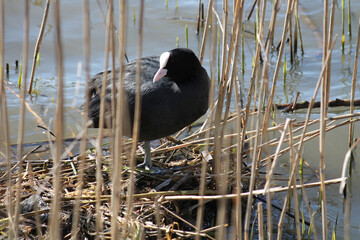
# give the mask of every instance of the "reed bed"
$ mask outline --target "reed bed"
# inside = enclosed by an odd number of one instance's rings
[[[95,137],[90,137],[88,131],[87,102],[82,110],[84,118],[82,130],[69,142],[64,135],[64,87],[63,77],[64,65],[59,0],[47,1],[42,25],[34,52],[29,87],[27,83],[28,25],[24,25],[23,67],[21,93],[18,97],[21,105],[18,139],[15,154],[10,143],[4,62],[4,1],[0,0],[0,36],[1,98],[0,132],[1,154],[5,160],[0,167],[0,239],[228,239],[283,239],[286,223],[292,222],[294,228],[292,234],[296,239],[334,239],[335,230],[330,230],[327,208],[327,187],[338,183],[344,202],[344,239],[350,239],[351,175],[354,150],[359,141],[354,131],[355,125],[360,119],[360,114],[354,110],[360,35],[354,53],[355,58],[348,113],[328,118],[331,80],[331,56],[337,37],[333,32],[334,2],[324,1],[322,66],[313,95],[306,106],[306,119],[300,122],[290,115],[285,121],[276,117],[279,113],[275,92],[286,50],[290,53],[290,65],[305,53],[299,18],[299,1],[272,1],[257,0],[252,4],[256,16],[247,15],[244,8],[245,0],[199,2],[195,17],[197,33],[191,33],[186,24],[186,34],[200,34],[201,44],[199,54],[200,62],[209,57],[211,85],[209,109],[204,121],[184,129],[177,134],[153,142],[152,159],[158,170],[138,170],[135,163],[145,156],[141,143],[137,143],[141,105],[139,87],[136,101],[135,122],[132,141],[122,138],[122,114],[124,110],[124,91],[112,95],[113,129],[110,134],[100,127]],[[38,115],[40,123],[47,131],[50,140],[35,147],[24,144],[24,112],[34,112],[27,103],[26,94],[33,93],[32,84],[47,17],[53,18],[56,38],[57,74],[57,89],[54,135]],[[105,70],[119,68],[119,79],[123,79],[126,55],[127,1],[119,0],[119,13],[114,10],[113,1],[98,2],[100,6],[106,6],[103,15],[106,31]],[[326,163],[325,154],[326,134],[344,126],[349,127],[349,150],[345,157],[342,177],[331,179],[325,177]],[[238,76],[244,68],[244,26],[251,17],[256,17],[254,55],[245,57],[253,65],[247,94],[242,91]],[[88,90],[90,75],[90,29],[89,0],[83,0],[84,58],[84,84]],[[313,169],[302,156],[305,143],[315,138],[319,139],[319,168]],[[134,21],[138,26],[137,58],[142,58],[145,0],[139,1],[140,15],[134,15]],[[316,215],[307,195],[311,189],[319,192],[320,217]],[[275,25],[281,3],[286,10],[282,26]],[[103,90],[99,125],[103,126],[105,111],[105,87]],[[288,174],[277,174],[281,159],[287,162]],[[34,158],[42,145],[49,146],[42,158]],[[270,24],[265,25],[266,8],[272,8]],[[320,115],[311,113],[319,96]],[[25,23],[28,23],[29,2],[25,0]],[[275,53],[277,63],[270,65],[271,55]],[[137,83],[140,83],[140,61],[138,61]],[[274,37],[275,28],[281,29],[282,35]],[[296,99],[287,110],[295,111]],[[282,206],[274,203],[273,199],[282,199]],[[79,144],[80,148],[75,153],[73,147]],[[118,84],[118,89],[124,89],[120,80]],[[49,11],[49,4],[53,5],[53,12]],[[342,29],[342,44],[345,37]]]

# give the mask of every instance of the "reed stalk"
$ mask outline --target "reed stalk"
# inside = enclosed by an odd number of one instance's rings
[[[47,0],[46,3],[44,11],[44,13],[41,25],[40,30],[35,47],[33,56],[33,60],[32,65],[30,79],[28,89],[28,94],[31,94],[32,92],[33,82],[35,71],[37,58],[39,53],[41,44],[45,29],[47,21],[47,19],[49,11],[50,4],[50,0]]]
[[[273,31],[275,28],[277,13],[279,9],[279,4],[282,4],[278,2],[280,1],[279,0],[275,0],[274,2],[273,0],[273,6],[271,18],[270,22],[268,35],[267,35],[265,47],[268,45],[272,46],[273,45],[274,35],[274,31]]]
[[[272,88],[269,96],[267,102],[267,106],[265,110],[262,126],[258,125],[257,128],[261,129],[261,139],[258,140],[261,141],[257,144],[260,144],[266,140],[268,120],[272,107],[275,91],[278,76],[281,64],[281,61],[284,49],[287,30],[291,31],[290,25],[290,21],[293,13],[294,6],[294,2],[288,0],[288,2],[284,24],[279,52],[277,62],[275,67],[274,74],[272,80]],[[271,195],[267,193],[267,198],[268,210],[267,214],[268,224],[268,230],[269,238],[272,239],[272,226],[271,205],[270,207],[271,199]],[[265,59],[263,71],[263,80],[267,85],[268,77],[268,63],[269,57],[270,45],[268,44],[265,51]],[[259,152],[256,156],[254,152],[253,154],[256,159],[258,165],[262,154],[263,148],[259,148]],[[260,94],[268,88],[264,86],[261,91]],[[258,109],[263,105],[259,104]],[[254,150],[257,151],[257,150],[254,145]],[[258,120],[261,121],[260,115]],[[262,101],[259,97],[259,102]],[[273,31],[273,29],[269,31]]]
[[[348,5],[348,34],[351,39],[352,34],[352,30],[351,15],[352,15],[351,12],[351,3],[350,3],[351,1],[349,0],[347,1]]]
[[[198,35],[200,31],[200,27],[201,11],[202,1],[200,0],[199,1],[198,5],[198,9],[197,22],[196,32]]]
[[[90,38],[89,17],[90,19],[89,12],[89,0],[83,0],[83,10],[84,18],[83,22],[84,38],[84,59],[85,97],[84,111],[83,126],[82,124],[84,133],[81,139],[80,148],[80,158],[79,156],[80,164],[78,174],[78,184],[76,194],[77,192],[73,210],[76,213],[80,212],[80,201],[82,194],[84,183],[85,156],[87,136],[88,134],[87,127],[89,107],[89,91],[90,69]],[[72,220],[72,224],[71,235],[75,238],[73,239],[78,239],[79,227],[79,214],[74,214]]]
[[[292,123],[290,123],[288,128],[289,134],[289,138],[290,156],[291,166],[290,181],[293,188],[294,209],[295,213],[295,221],[296,229],[297,239],[301,239],[300,220],[299,205],[299,201],[297,191],[297,189],[295,189],[296,183],[295,172],[297,168],[297,164],[298,164],[295,160],[295,152],[293,140],[293,132]]]
[[[109,63],[108,63],[111,45],[111,29],[113,28],[112,15],[113,9],[112,5],[112,1],[108,1],[109,6],[107,8],[108,11],[106,16],[106,29],[105,50],[105,54],[104,73],[102,81],[102,86],[100,94],[101,101],[100,102],[100,110],[98,134],[98,138],[96,146],[96,179],[97,179],[95,192],[96,196],[96,212],[99,214],[96,214],[96,232],[95,239],[103,238],[103,236],[99,234],[103,231],[103,224],[101,218],[100,209],[101,201],[100,203],[101,190],[103,186],[102,171],[102,150],[104,133],[105,117],[106,92],[108,84],[108,67]]]
[[[4,52],[5,30],[5,10],[4,1],[0,0],[0,92],[1,90],[0,99],[0,109],[1,107],[0,116],[0,126],[5,126],[0,128],[0,143],[5,144],[5,154],[7,161],[6,160],[7,181],[6,187],[7,187],[6,195],[5,195],[7,203],[7,215],[10,220],[9,223],[9,239],[15,239],[16,231],[16,227],[14,222],[15,216],[15,208],[13,200],[14,198],[14,194],[12,186],[12,176],[10,173],[11,169],[11,165],[10,132],[6,94],[5,90],[4,67]],[[5,133],[3,136],[3,130],[5,130]],[[5,135],[5,139],[2,138]]]
[[[126,34],[127,4],[126,0],[121,0],[119,4],[119,26],[120,24],[119,53],[118,57],[119,65],[119,73],[118,80],[119,78],[117,89],[116,104],[114,136],[113,172],[112,174],[113,178],[113,186],[120,186],[122,179],[123,162],[122,156],[123,148],[122,139],[123,133],[122,126],[123,126],[122,122],[124,111],[125,104],[124,103],[123,79],[124,73],[124,62],[123,60],[125,57]],[[120,237],[119,232],[119,226],[117,218],[120,202],[120,188],[113,187],[112,191],[111,200],[111,210],[112,214],[111,221],[111,236],[114,240]]]
[[[350,106],[349,113],[352,114],[354,113],[354,106],[355,92],[357,81],[358,63],[360,44],[360,18],[359,21],[358,32],[358,36],[357,43],[355,53],[354,65],[352,77],[351,93],[350,102]],[[353,144],[354,129],[354,125],[352,122],[349,126],[349,139],[348,143],[349,147]],[[351,117],[350,120],[353,120],[353,117]]]
[[[264,228],[263,217],[263,206],[262,202],[259,202],[257,205],[257,211],[258,223],[259,235],[258,233],[259,240],[265,240]]]
[[[346,154],[344,162],[345,163],[343,167],[342,176],[349,175],[347,182],[346,179],[340,186],[340,194],[344,194],[344,202],[343,206],[344,216],[344,239],[351,239],[350,231],[351,221],[350,223],[351,211],[352,184],[352,164],[351,164],[354,160],[355,156],[353,150],[358,144],[360,140],[357,140],[353,145],[354,137],[354,122],[349,123],[349,138],[348,143],[350,148],[348,153]],[[360,44],[360,20],[359,20],[357,45],[356,45],[354,65],[352,80],[351,92],[350,109],[349,111],[352,115],[354,111],[354,106],[355,90],[357,82],[357,77],[358,59]],[[353,117],[350,117],[349,121],[353,121]],[[349,164],[351,166],[345,166]]]
[[[139,135],[141,114],[141,59],[142,55],[143,35],[144,10],[144,9],[144,0],[140,0],[140,13],[138,33],[137,59],[136,80],[136,93],[135,100],[134,121],[132,137],[132,143],[130,165],[129,184],[128,189],[127,208],[126,222],[130,222],[133,209],[133,195],[135,191],[134,173],[136,162],[136,152]],[[126,223],[124,232],[127,234],[127,229],[128,225]]]
[[[199,56],[199,60],[201,64],[202,62],[204,57],[205,49],[207,38],[208,33],[210,25],[211,22],[210,22],[212,18],[210,17],[212,12],[213,2],[215,0],[210,0],[209,3],[207,11],[205,26],[203,36],[202,38],[200,51]]]
[[[56,0],[54,3],[54,14],[55,30],[56,52],[57,59],[58,77],[57,103],[56,108],[55,131],[56,139],[54,152],[54,171],[53,175],[54,195],[52,199],[52,204],[50,216],[49,235],[51,239],[58,239],[60,231],[60,221],[58,221],[58,218],[61,207],[61,200],[60,196],[62,191],[61,176],[61,157],[63,146],[63,142],[64,116],[63,79],[63,56],[61,28],[60,15],[60,1]]]
[[[209,95],[209,109],[214,109],[215,81],[215,76],[214,72],[216,63],[216,54],[217,46],[216,48],[217,42],[217,38],[216,33],[218,32],[216,23],[215,22],[215,18],[213,18],[209,15],[212,13],[212,0],[210,0],[208,8],[208,14],[206,18],[206,26],[204,32],[204,36],[208,30],[208,24],[210,24],[207,19],[212,19],[213,23],[212,24],[213,28],[211,32],[211,59],[210,63],[212,64],[212,68],[211,75],[210,79],[212,79],[211,84]],[[199,187],[199,196],[205,196],[207,171],[208,167],[207,163],[212,157],[209,151],[210,131],[205,131],[205,147],[202,153],[203,161],[202,161],[200,182]],[[200,239],[201,235],[200,233],[203,222],[205,205],[203,204],[205,203],[203,199],[200,199],[198,203],[199,206],[197,210],[196,225],[196,232],[195,239],[198,240]],[[204,121],[204,127],[205,125],[209,128],[213,126],[212,122],[214,111],[210,111],[208,121]],[[198,55],[204,54],[205,48],[206,39],[203,38],[200,54]],[[220,69],[216,70],[220,72]]]
[[[21,72],[22,76],[21,93],[21,100],[19,118],[18,134],[17,143],[19,147],[17,153],[19,160],[19,166],[18,173],[19,177],[16,186],[15,216],[14,222],[15,226],[15,238],[18,238],[19,229],[20,221],[19,217],[20,213],[20,205],[22,188],[22,184],[23,162],[23,145],[24,135],[25,113],[25,106],[26,86],[28,58],[29,33],[29,5],[28,1],[25,1],[24,27],[23,51],[23,71]]]
[[[249,239],[249,232],[251,208],[253,197],[252,193],[254,190],[257,173],[258,163],[257,161],[258,157],[260,141],[260,123],[262,119],[262,112],[260,109],[262,108],[264,101],[265,86],[267,79],[267,57],[265,57],[264,67],[263,68],[263,72],[261,84],[258,99],[258,108],[256,124],[256,133],[255,137],[253,150],[252,154],[251,173],[251,177],[249,185],[249,195],[247,201],[246,213],[245,217],[244,230],[244,239],[247,240]],[[263,28],[263,24],[266,6],[265,2],[263,0],[261,21],[258,36],[259,51],[262,44]],[[269,51],[266,51],[265,56],[269,56],[266,53]],[[268,233],[273,231],[268,229]]]
[[[352,190],[351,192],[352,184],[352,177],[351,179],[352,172],[351,165],[351,161],[353,161],[353,152],[356,146],[360,143],[360,139],[357,139],[354,144],[350,147],[345,156],[343,164],[341,176],[342,180],[339,187],[339,193],[343,195],[344,195],[344,203],[343,207],[344,213],[344,235],[345,239],[350,239],[350,226],[351,204],[350,199],[352,196]]]
[[[253,68],[252,75],[251,75],[249,87],[245,109],[244,125],[242,129],[241,140],[240,145],[239,143],[240,148],[239,150],[241,154],[243,150],[243,149],[246,132],[247,124],[248,121],[251,104],[251,100],[253,95],[253,93],[255,86],[255,81],[256,75],[258,68],[258,64],[255,64]],[[259,41],[256,50],[254,61],[258,62],[260,58],[261,46]],[[244,226],[244,231],[245,233],[250,230],[249,229],[249,221],[248,219],[246,223]],[[247,212],[251,211],[248,207],[249,207],[249,203],[247,207],[246,210],[246,214],[251,214]],[[246,217],[245,220],[247,219]]]
[[[324,240],[327,240],[328,236],[327,216],[326,197],[326,191],[324,183],[325,178],[324,174],[325,170],[325,124],[326,124],[325,120],[327,113],[327,108],[328,90],[328,68],[330,65],[330,61],[326,66],[326,73],[322,79],[321,88],[322,89],[321,96],[321,100],[320,123],[320,130],[319,145],[320,161],[319,168],[321,185],[320,189],[321,197],[321,203],[322,225],[322,236]],[[324,3],[323,29],[323,65],[325,60],[328,55],[329,24],[328,23],[328,1],[326,0]]]
[[[294,56],[296,56],[298,47],[298,31],[300,28],[298,26],[299,21],[297,20],[299,19],[298,12],[298,0],[296,0],[295,4],[294,13],[294,39],[293,43],[294,43],[293,47],[294,51]]]

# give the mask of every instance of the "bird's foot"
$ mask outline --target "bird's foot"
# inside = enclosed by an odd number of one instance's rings
[[[153,168],[151,164],[150,165],[146,163],[148,162],[143,162],[143,163],[137,165],[137,168],[148,170],[152,170]]]

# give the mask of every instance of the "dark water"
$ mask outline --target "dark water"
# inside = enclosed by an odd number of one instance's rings
[[[145,3],[145,14],[143,48],[143,56],[154,55],[159,55],[163,52],[176,47],[178,38],[180,47],[185,47],[185,25],[189,27],[189,47],[198,53],[201,36],[196,34],[196,27],[197,1],[179,1],[177,9],[175,1],[169,1],[169,5],[165,7],[165,1],[152,0]],[[81,64],[84,60],[83,51],[83,17],[82,1],[69,1],[61,1],[62,29],[62,36],[64,53],[65,89],[65,131],[67,137],[74,137],[80,131],[82,122],[79,108],[84,101],[84,82],[82,70]],[[275,98],[276,103],[285,103],[295,100],[296,92],[300,92],[300,101],[309,100],[313,93],[315,85],[321,71],[322,52],[314,30],[300,17],[305,53],[303,57],[299,55],[294,65],[290,65],[288,48],[285,53],[288,61],[288,72],[285,84],[281,75],[278,80],[278,85]],[[5,62],[10,64],[10,73],[6,90],[9,114],[11,139],[13,143],[17,142],[19,111],[19,98],[15,95],[20,93],[19,89],[15,86],[18,79],[18,73],[14,69],[14,61],[22,59],[24,2],[17,0],[5,0],[5,8]],[[40,64],[37,68],[35,76],[38,81],[39,96],[27,97],[27,104],[51,129],[54,124],[54,117],[57,73],[54,40],[53,9],[51,9],[40,53]],[[351,77],[353,66],[357,32],[357,24],[360,14],[360,1],[352,1],[351,15],[353,30],[352,40],[346,35],[344,56],[340,48],[340,36],[333,52],[332,62],[331,99],[339,98],[346,99],[350,98]],[[90,15],[91,33],[91,74],[104,71],[105,27],[103,19],[96,1],[91,1]],[[340,176],[342,164],[347,148],[348,127],[343,127],[327,134],[326,159],[327,163],[326,178],[336,178]],[[137,52],[139,8],[138,1],[129,1],[128,12],[128,29],[126,50],[130,60],[136,58]],[[329,224],[331,231],[337,215],[339,214],[338,239],[342,239],[342,199],[338,192],[338,185],[332,185],[327,188]],[[38,1],[30,3],[30,15],[29,66],[32,60],[33,51],[39,30],[45,1]],[[321,37],[323,4],[321,0],[299,1],[302,9],[301,15],[305,15],[312,19],[320,32]],[[25,125],[25,142],[46,141],[47,137],[40,128],[36,127],[39,123],[34,115],[27,111]],[[245,72],[239,75],[240,80],[244,82],[245,92],[250,77],[254,43],[252,34],[247,34],[245,38]],[[351,233],[354,239],[359,238],[360,191],[354,191],[352,202],[352,220]],[[318,168],[318,148],[317,139],[305,145],[304,157],[314,168]],[[275,37],[275,42],[279,41],[283,25],[282,21],[286,7],[284,3],[278,15],[277,30]],[[334,30],[335,34],[341,34],[341,9],[337,5]],[[359,168],[357,163],[353,178],[354,182],[353,189],[360,189],[360,181]],[[279,115],[279,118],[291,117],[300,120],[304,117],[305,112],[300,112],[296,114],[286,115]],[[336,115],[346,113],[347,109],[330,109],[330,115]],[[266,20],[267,27],[271,14],[272,2],[268,1]],[[204,66],[210,73],[209,60],[209,49],[205,54]],[[254,16],[245,25],[246,30],[253,31]],[[317,209],[317,189],[311,196],[314,208]],[[253,1],[245,1],[245,15],[247,15]],[[275,62],[276,58],[275,53],[270,61]],[[358,86],[356,90],[357,96],[359,92]],[[114,12],[119,12],[116,6]],[[134,11],[137,15],[134,21]],[[355,132],[358,135],[358,125]],[[315,113],[314,118],[320,117]],[[101,9],[105,10],[104,4]],[[286,162],[285,158],[281,160]]]

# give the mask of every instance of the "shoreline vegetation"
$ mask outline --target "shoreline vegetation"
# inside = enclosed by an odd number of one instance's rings
[[[135,141],[138,136],[138,127],[134,127],[133,140],[122,138],[123,93],[119,91],[112,95],[113,130],[97,129],[93,135],[88,128],[88,104],[79,112],[83,118],[82,130],[72,138],[64,138],[64,64],[59,0],[44,2],[44,13],[37,42],[34,50],[32,63],[28,63],[29,33],[29,2],[25,1],[23,59],[15,65],[19,78],[19,97],[20,110],[17,143],[12,145],[9,134],[10,126],[5,92],[11,89],[6,81],[11,71],[4,61],[4,1],[0,0],[0,39],[1,92],[0,137],[2,161],[0,165],[0,239],[237,239],[283,239],[284,235],[300,239],[350,239],[351,188],[355,149],[360,141],[354,129],[360,115],[355,109],[360,103],[355,97],[360,39],[360,23],[357,35],[351,33],[351,25],[347,26],[348,34],[357,39],[356,49],[352,52],[354,59],[350,99],[330,99],[331,55],[338,37],[333,31],[335,8],[334,1],[325,0],[322,31],[318,30],[298,0],[274,1],[254,0],[250,10],[244,8],[245,0],[199,1],[194,23],[198,32],[193,32],[184,24],[187,43],[189,34],[199,34],[201,44],[198,56],[201,62],[209,56],[211,85],[209,109],[203,120],[185,128],[176,134],[152,142],[152,161],[157,170],[136,169],[136,162],[142,162],[144,154],[143,145]],[[304,50],[299,15],[312,29],[322,51],[322,66],[312,97],[307,101],[282,104],[276,103],[275,92],[278,78],[286,81],[287,68],[304,55]],[[36,95],[42,90],[33,83],[47,17],[54,19],[57,63],[57,90],[54,128],[49,127],[27,104],[29,94]],[[104,69],[122,68],[126,62],[126,39],[127,26],[132,10],[128,11],[127,1],[119,0],[119,12],[114,11],[113,1],[99,2],[106,30]],[[341,177],[329,179],[325,176],[326,166],[325,152],[326,134],[340,128],[348,128],[348,152],[344,157]],[[252,61],[252,71],[247,92],[243,89],[238,76],[244,69],[244,31],[244,24],[250,19],[256,19],[252,35],[254,39],[253,55],[245,61]],[[345,236],[337,236],[338,218],[335,222],[328,217],[326,193],[330,185],[339,185],[344,215],[342,230]],[[24,144],[24,111],[32,112],[40,127],[50,139],[46,142]],[[88,94],[90,55],[90,29],[89,0],[83,0],[84,66],[85,93]],[[138,58],[142,57],[143,44],[144,0],[139,0],[139,14],[134,10],[132,18],[138,29],[137,49]],[[318,139],[319,167],[314,169],[303,157],[304,144],[313,139]],[[289,114],[285,120],[276,117],[281,113],[289,113],[300,109],[305,118],[299,122]],[[350,23],[350,1],[342,6],[343,30],[346,22]],[[347,109],[345,114],[328,116],[331,107],[340,106]],[[288,174],[277,174],[281,159],[286,159]],[[275,25],[280,7],[284,10],[283,25]],[[309,191],[318,191],[318,204],[309,200]],[[272,9],[270,22],[265,24],[266,8]],[[277,60],[274,65],[269,64],[271,54],[275,54]],[[282,36],[274,36],[275,28],[281,28]],[[100,116],[105,117],[104,104],[101,104]],[[345,29],[340,38],[344,49]],[[123,71],[119,70],[119,79],[123,79]],[[119,81],[118,89],[122,89],[123,82]],[[181,2],[176,1],[176,8],[181,7]],[[349,20],[345,19],[348,8]],[[28,77],[28,66],[32,71]],[[319,108],[314,115],[313,108]]]

